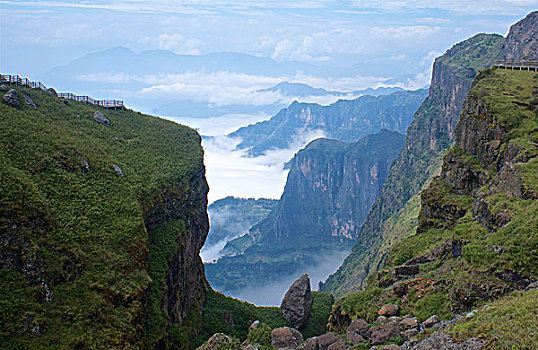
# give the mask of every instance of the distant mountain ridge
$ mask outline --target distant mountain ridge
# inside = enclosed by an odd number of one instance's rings
[[[241,128],[228,136],[239,137],[243,140],[237,147],[241,149],[248,149],[250,155],[257,156],[273,148],[287,148],[295,138],[305,132],[316,130],[323,132],[326,137],[346,142],[353,142],[366,135],[379,132],[381,128],[404,133],[413,119],[414,113],[427,94],[427,90],[421,89],[413,91],[398,91],[387,95],[375,96],[365,95],[353,100],[340,100],[328,106],[322,106],[318,104],[293,102],[288,108],[283,109],[269,120],[264,121]]]

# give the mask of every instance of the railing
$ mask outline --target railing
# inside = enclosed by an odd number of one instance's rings
[[[536,61],[527,61],[505,60],[498,60],[498,61],[493,62],[492,67],[502,69],[518,70],[531,71],[538,72],[538,62]]]
[[[96,105],[106,108],[112,108],[117,109],[119,108],[124,109],[124,104],[122,100],[96,100],[88,96],[83,95],[83,96],[76,95],[72,93],[57,93],[59,98],[75,100],[75,101],[82,102],[87,104]],[[31,81],[27,78],[22,78],[18,75],[8,75],[0,74],[0,81],[4,83],[15,84],[32,88],[38,88],[42,90],[47,90],[46,86],[40,82],[35,82]]]

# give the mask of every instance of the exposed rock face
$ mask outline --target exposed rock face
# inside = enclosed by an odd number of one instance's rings
[[[271,335],[271,345],[276,348],[280,350],[288,350],[286,349],[295,350],[297,346],[303,342],[303,337],[300,332],[293,328],[285,327],[280,327],[272,330]]]
[[[526,16],[524,19],[511,26],[509,33],[503,46],[500,58],[503,59],[521,61],[536,61],[538,58],[538,42],[536,39],[538,36],[538,12],[536,11]]]
[[[404,133],[413,119],[413,114],[424,99],[426,94],[425,90],[398,92],[388,95],[375,97],[367,95],[353,100],[340,100],[328,106],[322,106],[317,104],[293,102],[288,108],[283,109],[269,120],[241,128],[230,135],[234,137],[241,137],[242,141],[237,147],[241,148],[250,148],[250,154],[259,155],[272,148],[288,148],[293,140],[306,131],[322,133],[329,138],[345,142],[354,142],[367,135],[377,133],[383,129]]]
[[[0,85],[0,90],[4,92],[10,91],[9,90],[9,88],[5,85]]]
[[[366,274],[375,272],[383,263],[384,254],[378,252],[380,245],[375,245],[381,238],[389,235],[384,231],[384,225],[391,216],[395,215],[414,196],[418,194],[428,179],[432,177],[436,167],[432,165],[440,161],[443,154],[455,138],[454,131],[472,80],[479,71],[487,66],[498,57],[503,40],[499,35],[479,34],[454,46],[443,55],[435,60],[430,87],[429,95],[415,114],[415,119],[408,129],[405,145],[392,166],[380,195],[372,207],[358,235],[358,239],[352,253],[333,277],[329,277],[322,290],[328,291],[360,289]],[[335,280],[339,280],[339,285],[332,285]]]
[[[290,325],[291,325],[295,328],[300,329],[304,327],[311,313],[313,300],[311,293],[310,280],[307,274],[305,274],[295,280],[286,293],[282,301],[280,308],[280,310]]]
[[[222,333],[217,333],[212,336],[201,346],[196,350],[217,350],[227,345],[232,343],[232,339],[228,336]]]
[[[14,89],[10,89],[3,97],[3,101],[8,105],[14,108],[20,109],[20,102],[19,100],[17,91]]]
[[[24,94],[23,93],[24,97],[24,98],[27,105],[34,109],[37,109],[37,106],[30,97],[31,96],[28,96],[25,92]]]
[[[108,127],[112,125],[108,118],[101,112],[100,111],[96,111],[93,115],[93,117],[98,123],[103,124],[103,125]]]

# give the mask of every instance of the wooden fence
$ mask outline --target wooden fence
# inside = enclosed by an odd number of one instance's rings
[[[125,109],[124,104],[122,100],[96,100],[88,96],[83,95],[83,96],[76,95],[72,93],[57,93],[58,97],[64,99],[69,99],[93,105],[97,105],[109,109]],[[37,88],[45,91],[48,89],[45,85],[40,82],[35,82],[31,81],[27,78],[23,78],[18,75],[10,75],[0,74],[0,82],[9,84],[13,84],[30,87],[31,88]]]

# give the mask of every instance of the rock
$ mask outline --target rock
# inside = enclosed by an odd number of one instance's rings
[[[120,138],[117,136],[111,136],[112,139],[116,141],[120,141],[121,142]]]
[[[124,172],[123,171],[117,164],[113,164],[113,168],[117,175],[120,176],[124,176]]]
[[[372,332],[370,340],[372,345],[377,345],[382,344],[390,340],[399,336],[400,334],[400,324],[396,322],[390,322],[376,326],[371,329]]]
[[[58,95],[55,89],[53,88],[48,88],[46,91],[48,94],[53,96],[58,97]]]
[[[272,330],[271,335],[271,345],[278,349],[296,349],[298,345],[303,342],[303,337],[301,333],[294,328],[286,327],[277,328]]]
[[[82,166],[82,170],[85,172],[89,172],[90,170],[90,166],[88,161],[84,159],[81,159]]]
[[[398,297],[402,297],[407,294],[407,285],[404,283],[395,283],[397,284],[393,284],[393,291]]]
[[[525,291],[527,291],[533,289],[538,289],[538,281],[536,281],[534,282],[529,284],[525,289]]]
[[[396,279],[401,279],[405,277],[417,275],[418,274],[420,270],[419,265],[404,265],[400,266],[394,267],[393,274]]]
[[[400,323],[404,326],[405,326],[406,329],[415,328],[419,325],[418,320],[414,317],[410,318],[406,318],[402,319]]]
[[[416,328],[412,328],[405,331],[403,334],[404,339],[409,339],[415,336],[419,333],[417,329]]]
[[[3,100],[6,104],[14,108],[20,108],[20,102],[19,100],[17,91],[13,89],[11,89],[4,95]]]
[[[346,341],[343,339],[338,339],[338,340],[330,345],[329,346],[327,349],[328,350],[345,350],[346,348]]]
[[[318,337],[314,337],[312,338],[308,338],[304,344],[303,349],[304,350],[319,350]]]
[[[401,321],[401,317],[396,316],[392,316],[390,317],[389,318],[389,322],[399,322]]]
[[[220,347],[225,344],[231,344],[233,340],[228,336],[222,333],[216,333],[207,340],[203,345],[198,348],[198,350],[216,350]]]
[[[302,329],[306,324],[311,312],[313,300],[310,287],[310,280],[307,274],[305,274],[295,280],[286,293],[281,303],[280,310],[289,324],[298,329]]]
[[[439,317],[437,315],[433,315],[423,322],[422,325],[423,328],[427,328],[431,327],[440,321]]]
[[[10,89],[5,85],[1,85],[0,88],[1,91],[6,92]]]
[[[23,94],[26,104],[36,110],[37,110],[37,106],[29,96],[25,93]]]
[[[397,315],[397,314],[399,310],[399,306],[394,304],[389,303],[382,306],[378,313],[380,316],[384,316],[388,317]]]
[[[249,328],[252,329],[257,329],[259,327],[260,323],[260,322],[261,321],[257,320],[255,321],[251,324]]]
[[[93,115],[93,117],[98,123],[103,124],[103,125],[108,127],[112,125],[111,123],[102,112],[98,111],[96,111]]]
[[[374,322],[375,324],[380,323],[386,323],[388,321],[387,317],[383,316],[379,316]]]
[[[327,350],[329,346],[335,342],[339,339],[337,335],[335,333],[331,332],[322,335],[318,337],[318,342],[319,350]]]
[[[246,344],[242,344],[241,349],[242,350],[259,350],[259,348],[255,345],[248,343]]]
[[[365,320],[357,319],[352,322],[348,328],[346,332],[346,338],[350,341],[355,345],[367,341],[364,339],[368,337],[368,328],[369,330],[368,324]]]
[[[388,344],[390,345],[386,345],[378,349],[381,350],[400,350],[400,346],[399,346],[395,344]]]

